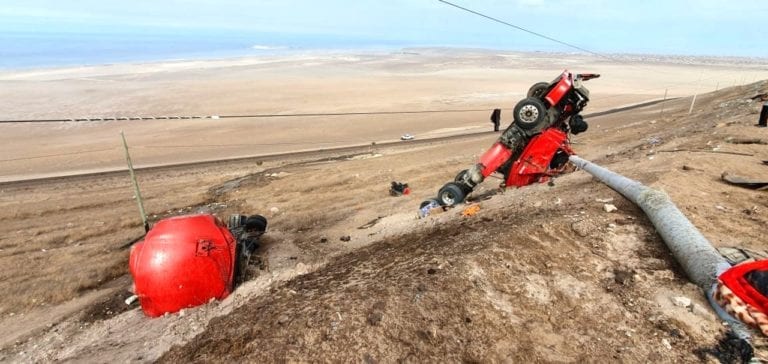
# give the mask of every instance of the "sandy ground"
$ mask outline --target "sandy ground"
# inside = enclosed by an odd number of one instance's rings
[[[0,73],[0,120],[275,114],[293,113],[471,109],[484,111],[457,114],[395,115],[254,119],[125,121],[41,124],[0,124],[0,133],[6,142],[0,144],[0,181],[86,171],[121,168],[125,165],[118,132],[124,130],[139,166],[359,144],[398,139],[404,133],[425,137],[486,128],[488,115],[493,108],[511,109],[532,83],[551,80],[563,69],[601,73],[604,77],[592,84],[593,101],[590,112],[658,98],[683,96],[768,78],[764,64],[726,59],[712,60],[627,58],[618,61],[563,55],[478,51],[457,52],[425,49],[413,52],[367,55],[363,54],[309,55],[270,59],[259,58],[224,61],[206,61],[137,65],[121,65]]]
[[[5,293],[0,299],[0,361],[206,361],[511,361],[578,362],[584,361],[691,362],[705,361],[723,327],[708,309],[701,292],[687,281],[641,211],[581,171],[556,179],[555,186],[537,185],[480,200],[481,213],[472,218],[461,218],[459,209],[417,220],[416,207],[487,148],[497,136],[485,135],[438,143],[364,147],[344,154],[329,152],[279,160],[223,162],[215,165],[151,170],[138,175],[151,219],[191,212],[262,213],[271,220],[253,277],[226,300],[151,321],[122,303],[129,287],[126,243],[142,234],[128,178],[111,175],[0,184],[0,287]],[[596,111],[659,96],[639,89],[698,80],[701,74],[754,74],[753,63],[740,68],[709,63],[655,61],[631,66],[587,59],[541,57],[534,70],[520,67],[535,56],[425,51],[419,55],[407,54],[262,61],[247,60],[164,65],[119,66],[4,74],[0,78],[17,90],[2,97],[11,118],[112,113],[205,114],[501,107],[514,101],[534,81],[553,78],[562,67],[587,67],[606,76],[591,82]],[[726,170],[752,177],[766,177],[767,146],[728,143],[729,137],[761,137],[768,140],[765,130],[753,128],[759,104],[749,98],[768,91],[765,82],[701,95],[689,117],[690,98],[659,105],[593,118],[588,132],[573,139],[579,155],[666,191],[714,245],[765,249],[768,197],[763,193],[726,185],[718,177]],[[461,114],[419,115],[398,125],[399,116],[353,128],[355,120],[291,121],[299,131],[281,131],[277,120],[263,120],[265,132],[255,131],[253,121],[190,121],[29,126],[3,125],[3,158],[9,159],[109,147],[111,152],[1,162],[4,179],[114,168],[122,157],[109,140],[124,128],[135,148],[134,162],[145,165],[309,148],[339,133],[363,140],[392,140],[406,130],[418,134],[454,128],[490,128],[485,112],[473,117]],[[180,134],[187,140],[250,144],[232,150],[191,148],[185,153],[140,147],[154,142],[175,143]],[[387,195],[390,180],[407,181],[415,191],[412,196],[396,198]],[[283,139],[302,143],[302,148],[263,148],[262,142]],[[611,199],[620,211],[606,214],[597,199]],[[658,69],[680,78],[653,72],[642,78],[634,67]],[[683,96],[701,86],[689,83],[670,95]],[[693,300],[689,307],[675,306],[673,298],[683,296]],[[496,180],[488,180],[477,195],[494,191]],[[713,149],[753,155],[712,153]]]

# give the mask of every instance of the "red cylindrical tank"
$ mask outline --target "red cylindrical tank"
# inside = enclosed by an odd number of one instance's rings
[[[225,225],[213,215],[201,214],[202,215],[181,216],[161,220],[149,231],[144,240],[133,247],[130,256],[129,267],[134,280],[135,292],[146,315],[154,317],[206,303],[212,298],[222,299],[228,296],[232,288],[236,248],[236,241]]]
[[[483,177],[487,177],[493,173],[512,156],[513,152],[501,142],[496,142],[493,146],[486,151],[480,158],[480,162],[483,166],[483,169],[481,173]]]

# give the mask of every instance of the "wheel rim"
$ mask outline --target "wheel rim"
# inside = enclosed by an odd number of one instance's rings
[[[444,193],[442,197],[442,200],[445,205],[453,205],[455,202],[455,197],[453,193],[449,191],[448,191]]]
[[[520,109],[519,116],[521,122],[528,123],[533,123],[538,119],[539,115],[539,111],[537,107],[533,105],[525,105]]]

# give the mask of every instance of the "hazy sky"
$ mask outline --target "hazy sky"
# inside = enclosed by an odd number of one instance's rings
[[[258,1],[210,0],[67,0],[5,0],[0,7],[0,36],[17,33],[60,34],[98,33],[147,35],[162,34],[218,37],[254,37],[254,44],[273,38],[285,43],[309,38],[321,43],[340,39],[354,40],[355,44],[392,45],[474,46],[491,48],[570,51],[564,47],[511,28],[499,25],[432,0],[265,0]],[[768,57],[768,1],[762,0],[646,0],[454,0],[459,4],[567,42],[598,52],[615,52],[759,56]]]

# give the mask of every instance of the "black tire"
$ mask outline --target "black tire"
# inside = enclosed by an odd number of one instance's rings
[[[460,186],[455,183],[448,183],[442,187],[438,193],[437,199],[440,204],[446,206],[451,206],[462,203],[466,199],[466,194]]]
[[[549,169],[554,169],[556,170],[562,168],[565,164],[569,162],[569,156],[565,151],[561,150],[557,150],[550,163]]]
[[[521,129],[526,130],[530,130],[535,128],[542,124],[547,117],[547,110],[542,101],[533,97],[529,97],[522,100],[514,107],[514,120],[516,125]]]
[[[267,227],[267,219],[260,215],[251,215],[246,218],[245,226],[246,230],[251,231],[265,232]]]
[[[550,85],[546,82],[541,82],[534,84],[529,90],[526,97],[532,97],[541,99],[543,97],[544,93],[549,86]]]

